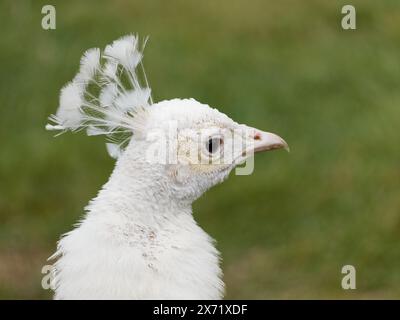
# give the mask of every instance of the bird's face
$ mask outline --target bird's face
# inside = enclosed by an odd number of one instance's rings
[[[148,148],[143,152],[149,164],[157,165],[157,169],[161,166],[170,180],[172,187],[176,192],[176,196],[193,201],[211,187],[223,181],[236,166],[244,162],[255,153],[258,152],[288,147],[285,141],[277,135],[269,133],[241,124],[237,123],[224,114],[215,109],[191,99],[175,99],[161,102],[149,107],[146,112],[146,117],[143,122],[145,129],[147,144]]]

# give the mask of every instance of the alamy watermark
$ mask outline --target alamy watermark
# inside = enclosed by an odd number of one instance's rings
[[[44,265],[42,268],[41,273],[44,275],[41,282],[41,285],[43,289],[48,290],[50,289],[54,291],[55,289],[55,267],[52,265]]]
[[[43,16],[41,21],[41,25],[44,30],[55,30],[56,28],[56,10],[54,6],[52,5],[44,5],[42,8],[41,13],[45,16]]]
[[[354,266],[352,265],[346,265],[342,267],[341,273],[346,275],[342,278],[341,285],[344,290],[347,290],[352,289],[352,290],[356,289],[356,270]]]
[[[352,5],[344,5],[342,8],[341,13],[344,14],[344,15],[341,21],[341,25],[344,30],[355,30],[356,28],[356,10],[354,6]]]

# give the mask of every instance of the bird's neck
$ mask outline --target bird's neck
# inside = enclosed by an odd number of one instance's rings
[[[123,154],[118,160],[109,180],[89,206],[89,213],[100,215],[116,215],[140,223],[148,225],[158,224],[165,219],[175,219],[180,216],[190,216],[191,220],[192,210],[191,201],[176,198],[171,190],[170,179],[161,165],[145,163],[138,155],[136,160],[133,154]]]

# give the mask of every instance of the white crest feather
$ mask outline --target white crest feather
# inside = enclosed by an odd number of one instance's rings
[[[90,126],[89,125],[87,129],[86,132],[87,130],[87,135],[90,136],[103,135],[108,133],[103,129],[96,127]]]
[[[109,83],[102,88],[99,96],[99,100],[102,107],[107,107],[111,106],[113,102],[117,97],[119,93],[118,87],[116,83]]]
[[[120,155],[122,151],[119,145],[118,144],[110,143],[106,143],[107,150],[109,154],[112,158],[117,159]]]
[[[138,38],[132,35],[130,35],[121,38],[115,41],[111,44],[106,46],[104,52],[105,56],[117,61],[129,71],[133,72],[140,61],[141,61],[142,55],[138,49]]]
[[[106,46],[103,55],[98,48],[88,49],[81,58],[79,71],[73,80],[61,90],[59,107],[56,113],[49,118],[53,123],[45,126],[49,130],[74,131],[85,128],[88,135],[106,135],[113,143],[107,143],[107,150],[111,156],[118,157],[129,140],[135,130],[140,130],[140,124],[136,125],[135,116],[138,112],[145,112],[146,107],[152,103],[151,90],[148,86],[146,77],[143,71],[145,85],[141,86],[136,70],[141,61],[143,56],[140,50],[138,37],[130,35],[121,38]]]
[[[81,88],[78,84],[74,82],[70,82],[61,90],[59,103],[59,107],[55,116],[53,119],[57,119],[56,121],[60,126],[61,124],[64,128],[68,127],[74,130],[81,124],[82,118],[82,114],[81,107],[83,103],[83,99],[82,98],[83,92]]]
[[[97,70],[99,69],[100,65],[100,49],[98,48],[94,48],[87,50],[84,54],[81,59],[80,66],[80,70],[78,74],[77,74],[75,78],[76,82],[84,84],[87,84],[94,76]]]

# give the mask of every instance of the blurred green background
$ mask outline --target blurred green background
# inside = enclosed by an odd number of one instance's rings
[[[194,205],[195,215],[201,226],[216,239],[222,255],[228,298],[290,298],[400,298],[400,89],[400,1],[351,0],[357,11],[357,30],[344,31],[341,27],[341,7],[349,1],[267,1],[263,0],[141,1],[19,1],[3,0],[0,4],[0,138],[0,298],[50,298],[52,293],[41,288],[41,268],[54,250],[60,234],[69,231],[83,213],[83,208],[107,179],[115,162],[106,154],[104,140],[79,134],[66,134],[54,139],[52,133],[44,130],[47,117],[57,109],[59,89],[75,75],[82,52],[91,47],[100,47],[125,34],[136,32],[143,36],[150,35],[144,61],[155,101],[178,97],[191,97],[219,108],[237,121],[278,133],[290,143],[292,153],[276,152],[256,156],[255,171],[251,176],[231,176],[229,180],[211,190]],[[46,31],[41,28],[41,7],[46,4],[54,4],[57,11],[57,29]],[[357,290],[341,289],[341,267],[348,263],[357,268]]]

